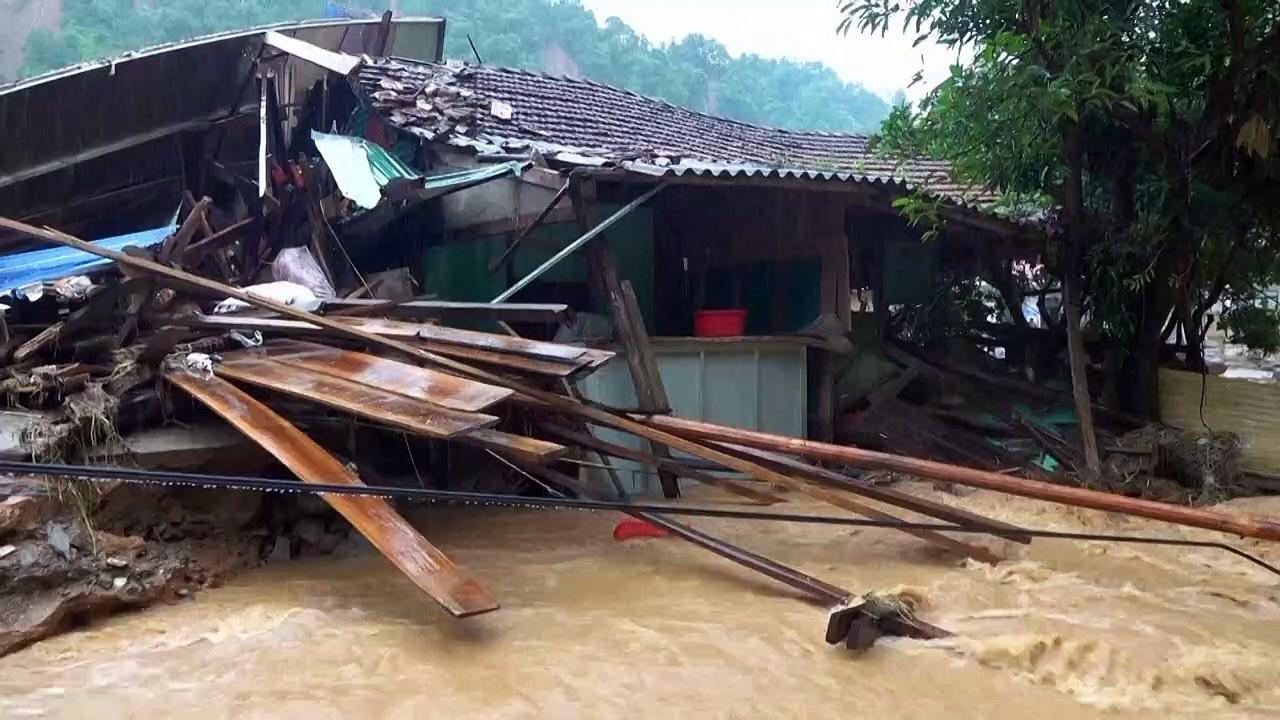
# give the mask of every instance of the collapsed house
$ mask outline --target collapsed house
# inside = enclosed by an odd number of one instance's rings
[[[951,388],[957,381],[935,365],[888,345],[894,366],[870,370],[850,360],[858,344],[883,344],[889,306],[926,300],[934,277],[1036,256],[1044,228],[996,216],[991,192],[951,182],[945,164],[924,159],[896,163],[876,155],[865,137],[765,129],[705,115],[596,83],[508,69],[441,63],[442,19],[376,20],[308,23],[220,35],[96,63],[0,89],[0,117],[18,142],[0,160],[0,292],[6,293],[0,386],[14,412],[4,414],[9,442],[0,470],[260,490],[298,489],[299,482],[262,479],[287,473],[321,490],[326,501],[446,611],[460,618],[498,609],[488,589],[396,514],[386,498],[494,500],[518,496],[616,509],[804,592],[833,608],[827,640],[864,648],[881,632],[931,638],[945,633],[891,603],[874,602],[714,538],[628,499],[657,491],[674,500],[691,482],[760,506],[798,492],[879,523],[898,523],[894,508],[1006,540],[1030,542],[1026,531],[875,483],[860,470],[894,472],[1274,539],[1280,531],[1272,524],[1014,477],[1003,462],[1044,481],[1021,450],[976,456],[935,424],[944,416],[974,424],[956,407],[886,411],[913,382]],[[893,202],[909,192],[931,197],[948,223],[930,243],[899,217]],[[903,531],[961,557],[999,563],[993,548],[917,526]],[[970,465],[966,467],[835,444],[839,436],[861,431],[873,447]],[[1065,459],[1071,452],[1031,416],[1026,433]],[[22,561],[16,543],[0,564]]]

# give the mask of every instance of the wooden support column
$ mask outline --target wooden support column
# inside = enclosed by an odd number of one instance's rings
[[[644,321],[630,285],[619,281],[615,260],[608,248],[606,237],[602,234],[586,248],[592,289],[608,306],[617,337],[622,346],[640,409],[652,411],[666,410],[670,405],[653,355]],[[580,231],[585,234],[596,224],[589,198],[594,200],[594,193],[588,193],[581,178],[571,176],[569,194]],[[659,480],[665,498],[677,498],[680,494],[677,476],[667,470],[659,470]],[[650,451],[659,458],[670,458],[666,446],[650,442]]]

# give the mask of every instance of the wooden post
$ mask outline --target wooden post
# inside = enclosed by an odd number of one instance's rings
[[[619,282],[615,260],[607,247],[607,238],[602,234],[586,248],[593,290],[608,306],[618,339],[622,345],[640,408],[644,410],[664,410],[669,408],[667,396],[653,356],[646,329],[630,285]],[[571,176],[569,194],[580,231],[585,234],[595,224],[581,178]],[[665,498],[676,498],[680,495],[678,478],[668,470],[659,470],[659,479]],[[650,443],[651,453],[660,458],[670,458],[667,448],[656,443]]]

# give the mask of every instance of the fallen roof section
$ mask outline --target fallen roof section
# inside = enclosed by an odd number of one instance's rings
[[[19,215],[139,181],[132,162],[156,153],[153,144],[184,132],[204,129],[248,111],[256,115],[258,93],[250,81],[253,64],[267,53],[266,33],[303,42],[325,52],[365,53],[371,50],[381,22],[376,19],[328,20],[288,23],[224,33],[154,47],[67,68],[0,87],[0,124],[9,138],[22,138],[20,143],[8,143],[0,157],[0,212]],[[443,44],[444,20],[439,18],[396,18],[392,21],[387,53],[425,60],[440,60]],[[89,188],[79,177],[75,183],[39,183],[27,191],[24,184],[68,167],[123,152],[120,172],[107,172]],[[294,64],[294,87],[305,87],[328,71],[304,63]],[[125,151],[148,146],[138,157]],[[171,145],[163,153],[172,154]]]

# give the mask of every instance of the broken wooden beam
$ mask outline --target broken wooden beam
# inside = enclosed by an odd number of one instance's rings
[[[1123,514],[1265,540],[1280,541],[1280,523],[1260,518],[1232,516],[1217,512],[1122,496],[1115,494],[1019,478],[988,471],[862,449],[731,428],[676,418],[656,416],[643,420],[644,424],[686,437],[729,442],[867,469],[886,470],[1061,504]]]
[[[321,495],[325,500],[341,514],[415,584],[455,617],[466,617],[495,610],[500,607],[482,584],[423,537],[383,499],[342,495]],[[355,474],[296,427],[247,394],[219,378],[202,379],[180,370],[166,374],[166,378],[218,414],[280,461],[304,482],[358,486],[363,484]]]
[[[771,464],[813,480],[825,486],[863,496],[876,501],[965,527],[989,529],[992,534],[1019,543],[1028,544],[1032,541],[1019,527],[982,516],[963,509],[923,498],[891,488],[878,486],[778,453],[751,447],[722,442],[714,443],[733,452],[744,454],[765,464]]]

